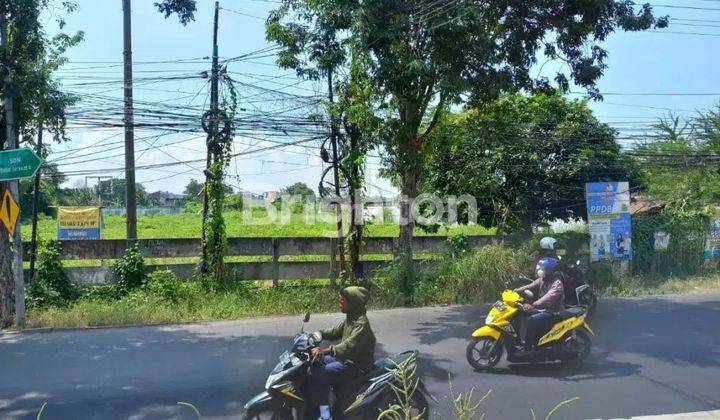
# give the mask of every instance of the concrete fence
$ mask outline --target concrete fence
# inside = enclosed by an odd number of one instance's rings
[[[245,280],[271,280],[275,282],[286,279],[314,279],[331,278],[337,275],[338,270],[336,258],[337,238],[309,237],[275,237],[271,238],[228,238],[227,257],[244,256],[267,257],[267,261],[227,263],[229,272]],[[97,240],[95,241],[60,241],[62,260],[93,260],[98,263],[107,260],[114,260],[121,257],[126,247],[126,240]],[[200,239],[153,239],[138,241],[138,246],[143,256],[149,259],[185,258],[199,256],[201,251]],[[71,281],[78,284],[106,284],[113,281],[111,268],[108,263],[99,266],[66,268],[66,272]],[[449,251],[450,247],[446,237],[440,236],[414,237],[413,247],[415,254],[439,254]],[[397,237],[372,237],[365,239],[363,255],[385,255],[392,254],[395,248]],[[149,272],[160,269],[168,269],[183,277],[190,277],[197,266],[191,263],[180,264],[169,262],[149,265],[147,268]],[[469,236],[469,245],[474,249],[490,244],[495,238],[491,236]],[[386,261],[363,261],[363,272],[370,274],[388,262]],[[295,257],[300,256],[311,256],[318,257],[324,261],[280,261],[283,256]],[[25,260],[29,260],[27,243],[25,249]]]

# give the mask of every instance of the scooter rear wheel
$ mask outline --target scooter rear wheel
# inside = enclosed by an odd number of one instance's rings
[[[592,345],[590,335],[582,328],[575,331],[575,337],[567,345],[571,355],[563,359],[563,361],[572,362],[580,362],[586,359],[590,354]]]
[[[493,368],[501,359],[503,352],[503,348],[502,343],[490,337],[482,337],[480,338],[473,338],[468,344],[466,351],[466,356],[469,363],[476,371],[485,371]]]

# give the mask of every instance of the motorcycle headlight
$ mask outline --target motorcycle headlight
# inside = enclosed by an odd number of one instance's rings
[[[490,324],[494,321],[494,317],[489,315],[488,315],[485,320],[485,324]]]

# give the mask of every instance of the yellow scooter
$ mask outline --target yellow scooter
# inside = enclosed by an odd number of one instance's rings
[[[564,361],[583,361],[591,351],[591,340],[590,336],[594,334],[585,320],[586,312],[585,307],[572,307],[556,315],[553,325],[548,332],[539,339],[537,345],[526,345],[522,343],[517,333],[522,316],[524,298],[514,291],[507,290],[502,293],[502,300],[493,304],[483,326],[474,331],[466,351],[467,360],[475,370],[488,370],[493,368],[501,359],[505,351],[509,363],[530,363],[557,360]],[[529,300],[533,298],[532,292],[526,290],[524,293]]]

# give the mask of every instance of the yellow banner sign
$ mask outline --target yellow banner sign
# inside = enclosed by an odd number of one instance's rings
[[[101,215],[99,207],[58,207],[58,229],[85,229],[90,228],[99,229],[101,226]]]

